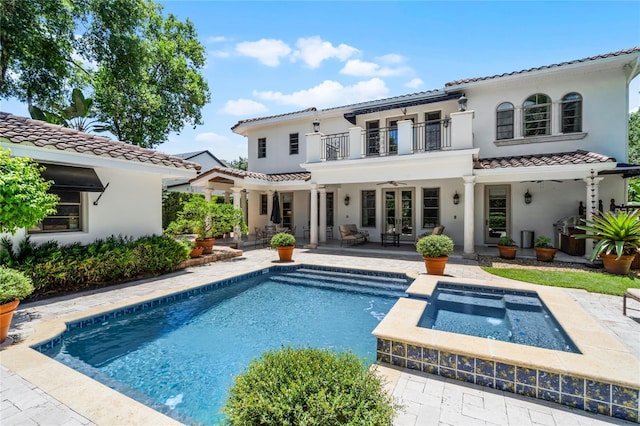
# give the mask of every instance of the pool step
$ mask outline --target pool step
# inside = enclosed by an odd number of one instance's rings
[[[384,286],[380,284],[373,284],[364,282],[356,283],[345,280],[332,280],[325,277],[317,277],[307,274],[302,274],[302,276],[297,276],[289,274],[283,274],[270,277],[272,281],[294,285],[301,285],[314,287],[361,293],[366,294],[399,298],[400,297],[406,297],[403,287],[394,287]]]
[[[459,292],[451,291],[447,290],[446,292],[440,291],[435,299],[439,302],[443,302],[448,304],[453,303],[461,304],[469,306],[484,307],[498,309],[505,309],[505,303],[502,296],[490,295],[470,295]]]
[[[318,276],[328,276],[332,278],[344,277],[344,278],[365,280],[368,282],[383,282],[387,284],[395,283],[399,285],[404,285],[405,289],[409,285],[411,280],[407,278],[385,276],[377,275],[373,272],[371,275],[365,274],[356,274],[348,272],[343,272],[320,270],[304,268],[300,268],[295,271],[297,273],[309,273]]]
[[[387,277],[363,276],[359,276],[351,274],[330,275],[322,274],[316,274],[315,271],[306,271],[298,270],[296,271],[283,274],[283,275],[288,276],[316,281],[324,281],[341,283],[388,289],[399,290],[404,291],[408,288],[409,284],[408,280],[404,280],[384,279]]]

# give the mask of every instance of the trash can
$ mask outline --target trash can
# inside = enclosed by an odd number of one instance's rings
[[[521,248],[533,248],[534,246],[534,231],[526,230],[522,230],[521,233]]]

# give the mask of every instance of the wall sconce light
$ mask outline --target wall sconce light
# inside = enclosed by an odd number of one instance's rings
[[[348,206],[350,201],[350,199],[349,195],[346,195],[344,199],[344,202],[345,206]]]
[[[453,197],[453,203],[454,205],[458,205],[460,200],[460,196],[459,195],[456,191]]]
[[[446,117],[448,118],[443,119],[442,122],[443,126],[445,129],[448,128],[448,127],[450,123],[450,118]]]
[[[524,198],[525,204],[530,204],[532,201],[532,196],[528,190],[528,188],[525,194],[524,193]]]
[[[467,97],[466,99],[464,92],[458,100],[459,110],[460,111],[466,111],[467,107]]]
[[[317,133],[318,131],[319,133],[319,128],[320,124],[318,120],[316,118],[313,123],[313,131]]]

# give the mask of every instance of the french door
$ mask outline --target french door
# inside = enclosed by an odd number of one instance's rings
[[[485,186],[485,243],[490,244],[497,244],[500,238],[510,234],[510,185],[498,185],[494,186]]]
[[[399,233],[401,239],[413,241],[415,238],[415,223],[414,200],[414,188],[405,188],[401,189],[383,189],[384,198],[384,219],[382,232],[389,233]]]

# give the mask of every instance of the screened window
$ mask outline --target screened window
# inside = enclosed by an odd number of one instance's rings
[[[376,210],[375,206],[376,202],[375,197],[375,191],[371,190],[366,191],[362,191],[361,195],[362,197],[361,204],[362,208],[361,215],[361,227],[376,227]]]
[[[550,126],[551,106],[550,99],[547,95],[541,94],[534,94],[525,100],[523,107],[523,136],[550,135]]]
[[[61,232],[78,231],[82,231],[82,197],[82,193],[78,191],[62,191],[50,190],[49,192],[58,195],[59,199],[56,213],[45,218],[37,225],[28,231],[32,233]]]
[[[439,188],[423,188],[423,228],[432,228],[440,225],[439,215],[440,211],[440,199]]]
[[[576,92],[565,95],[562,99],[562,133],[573,133],[582,131],[582,96]]]
[[[507,139],[512,139],[514,136],[514,105],[508,102],[500,104],[497,108],[496,113],[496,140]]]
[[[295,155],[299,154],[299,134],[297,133],[292,133],[294,134],[289,134],[289,155]]]
[[[258,158],[266,158],[266,138],[259,138],[258,141]]]
[[[267,194],[260,194],[260,215],[267,215],[268,205],[268,203]]]

